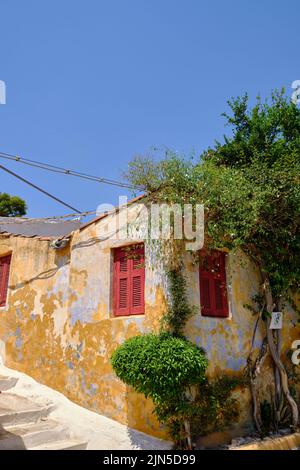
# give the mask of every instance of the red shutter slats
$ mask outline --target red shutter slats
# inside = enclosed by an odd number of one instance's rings
[[[199,271],[200,281],[200,293],[201,313],[203,316],[222,317],[228,317],[229,313],[228,306],[226,281],[225,258],[225,253],[215,250],[213,250],[209,253],[203,250],[200,254],[200,267]]]
[[[119,309],[126,308],[127,308],[128,304],[127,294],[128,288],[128,283],[126,278],[122,279],[120,279],[119,288],[119,306],[118,304]]]
[[[120,272],[127,272],[127,259],[125,256],[120,258]]]
[[[139,245],[135,250],[133,255],[131,269],[132,267],[132,297],[131,314],[140,314],[144,313],[144,276],[145,272],[144,265],[144,246]]]
[[[214,280],[215,301],[216,310],[222,310],[223,306],[222,291],[222,284],[220,280]]]
[[[207,311],[210,311],[211,307],[210,296],[210,284],[209,279],[200,279],[200,286],[201,298],[201,302],[203,313]]]
[[[114,255],[114,313],[116,316],[125,315],[129,315],[144,314],[144,285],[145,281],[144,258],[144,246],[138,245],[131,248],[132,247],[119,248],[115,250]]]
[[[0,260],[0,307],[5,306],[7,297],[8,284],[11,259],[11,255],[6,255],[8,256],[1,257]]]
[[[139,276],[137,277],[133,277],[132,290],[132,306],[135,307],[140,307],[142,304],[142,291],[141,293],[142,288],[141,277]]]
[[[114,312],[116,316],[129,315],[129,298],[128,293],[130,281],[129,272],[129,264],[126,256],[124,252],[116,249],[114,260]]]

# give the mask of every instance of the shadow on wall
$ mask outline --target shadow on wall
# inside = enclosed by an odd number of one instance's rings
[[[127,424],[129,438],[133,446],[145,450],[168,449],[167,443],[163,441],[169,439],[166,428],[158,422],[154,414],[154,409],[151,398],[145,399],[144,395],[135,392],[133,388],[126,386]],[[160,444],[152,438],[163,439]],[[144,433],[144,436],[139,433]]]
[[[34,281],[39,280],[44,280],[49,279],[54,276],[61,268],[69,264],[70,264],[70,262],[69,255],[64,254],[56,251],[54,261],[55,267],[49,269],[41,272],[34,276],[17,284],[9,286],[11,290],[16,290],[22,288],[27,285]],[[65,250],[61,251],[65,252]]]
[[[165,426],[161,425],[156,418],[153,412],[153,407],[151,399],[145,399],[143,395],[135,392],[132,387],[126,386],[126,395],[128,435],[131,442],[134,447],[141,448],[145,450],[166,449],[171,449],[172,445]],[[220,445],[229,444],[233,438],[247,435],[254,431],[252,417],[252,399],[250,391],[248,387],[239,388],[232,394],[232,398],[236,399],[240,405],[240,415],[229,426],[225,426],[221,431],[215,431],[199,437],[196,441],[199,448],[205,447],[208,448],[215,448]],[[161,442],[151,439],[150,436],[161,440]],[[139,433],[141,432],[146,434],[144,436]]]

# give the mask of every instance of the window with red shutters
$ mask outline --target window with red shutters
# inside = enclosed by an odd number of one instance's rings
[[[228,305],[226,281],[225,258],[225,253],[217,250],[208,251],[202,250],[200,253],[200,267],[199,271],[200,283],[200,295],[201,313],[203,316],[218,317],[228,317],[229,313]]]
[[[6,305],[7,294],[8,286],[9,275],[11,259],[11,255],[7,255],[7,256],[0,257],[0,307],[2,307]]]
[[[145,280],[144,257],[144,245],[136,245],[132,246],[118,248],[114,250],[114,274],[113,297],[113,303],[114,315],[117,316],[143,314],[144,312],[144,290]]]

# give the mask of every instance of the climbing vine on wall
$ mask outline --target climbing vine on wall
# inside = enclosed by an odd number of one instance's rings
[[[188,302],[186,281],[183,274],[182,261],[176,264],[172,263],[172,268],[166,271],[169,287],[169,303],[168,308],[161,322],[161,330],[159,334],[149,334],[134,337],[126,341],[116,349],[112,356],[112,366],[118,377],[125,383],[133,387],[137,392],[142,393],[153,400],[155,413],[160,422],[166,425],[177,448],[190,449],[193,445],[193,439],[199,435],[216,429],[220,429],[238,416],[239,411],[237,401],[231,397],[231,392],[240,382],[235,378],[221,377],[213,382],[209,382],[205,376],[208,363],[205,352],[187,339],[184,335],[184,329],[187,321],[196,311]]]
[[[259,273],[260,283],[258,295],[262,298],[263,308],[257,307],[258,322],[266,334],[259,348],[253,348],[249,362],[255,424],[261,430],[260,408],[257,391],[259,370],[264,366],[266,356],[270,357],[274,367],[274,404],[277,427],[284,422],[288,407],[290,423],[294,431],[299,425],[299,410],[290,388],[289,377],[282,359],[282,339],[281,330],[273,331],[270,327],[273,312],[284,311],[284,302],[291,304],[290,299],[300,288],[300,110],[285,94],[284,90],[273,92],[269,100],[263,102],[259,97],[254,106],[250,106],[247,94],[229,101],[230,114],[224,114],[231,131],[222,143],[216,142],[213,148],[209,148],[198,157],[187,158],[169,150],[159,160],[149,157],[137,157],[130,163],[127,176],[130,183],[140,187],[144,185],[149,201],[182,204],[203,204],[205,209],[205,248],[226,248],[231,251],[240,251],[249,258]]]
[[[228,376],[220,376],[213,380],[209,380],[206,378],[185,392],[182,404],[182,408],[184,412],[185,421],[179,420],[173,421],[171,431],[173,437],[179,446],[184,446],[186,442],[187,434],[190,432],[189,439],[193,440],[200,436],[216,430],[220,430],[236,421],[239,415],[239,405],[237,400],[233,398],[232,393],[236,388],[244,386],[247,382],[246,377]],[[187,285],[185,277],[183,273],[183,265],[180,257],[176,267],[166,272],[169,283],[169,289],[170,297],[169,306],[166,313],[162,319],[162,327],[169,331],[176,336],[184,335],[186,323],[193,315],[197,313],[197,309],[189,304],[187,293]]]
[[[196,313],[196,309],[190,305],[187,298],[186,285],[186,280],[182,272],[182,266],[167,271],[167,276],[169,287],[169,294],[170,296],[168,308],[161,321],[162,331],[166,330],[177,336],[184,334],[184,328],[188,319],[192,317]]]

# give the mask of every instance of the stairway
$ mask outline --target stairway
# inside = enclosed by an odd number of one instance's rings
[[[18,379],[13,377],[8,377],[0,376],[0,450],[86,450],[87,443],[69,437],[68,428],[63,424],[55,421],[48,417],[53,408],[53,405],[41,406],[21,396],[11,393],[11,389],[16,385]]]

